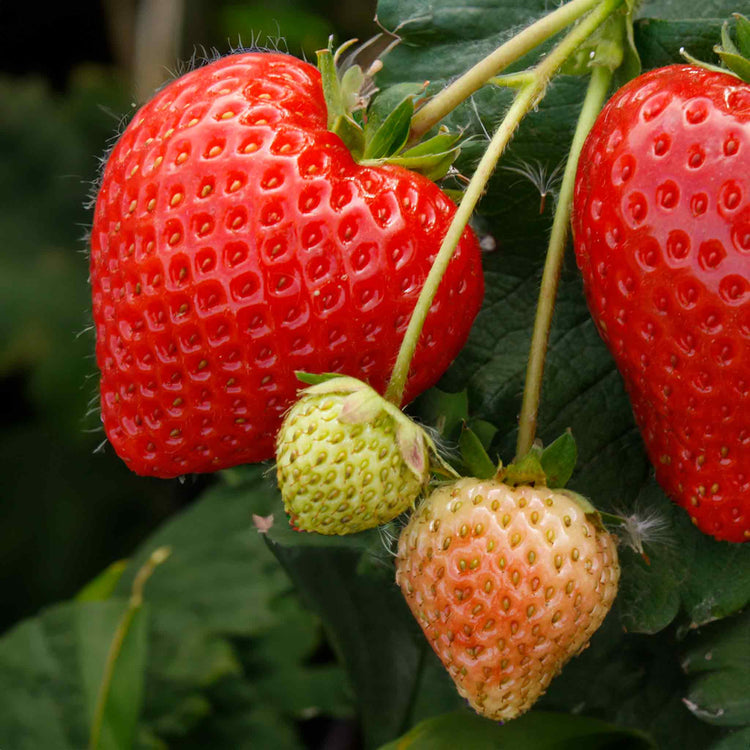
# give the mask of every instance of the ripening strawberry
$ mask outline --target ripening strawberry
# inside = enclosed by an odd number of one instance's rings
[[[295,371],[348,373],[383,391],[415,302],[456,208],[432,181],[397,166],[359,166],[338,136],[327,130],[327,111],[318,70],[288,55],[256,52],[228,56],[184,75],[156,94],[133,118],[109,156],[102,176],[91,236],[91,279],[104,428],[116,451],[136,473],[166,477],[270,459],[281,418],[297,394]],[[483,285],[478,242],[466,229],[426,321],[406,388],[405,401],[434,384],[462,347],[482,299]]]
[[[386,523],[412,507],[428,481],[432,443],[427,434],[397,408],[364,383],[353,378],[336,378],[304,390],[287,414],[277,435],[277,478],[285,508],[295,529],[326,534],[351,534]]]
[[[604,108],[584,146],[577,175],[572,220],[576,253],[591,314],[622,375],[656,476],[666,493],[684,508],[701,530],[723,540],[738,542],[750,540],[750,85],[733,76],[684,64],[648,72],[623,87]]]
[[[568,660],[583,650],[609,611],[617,592],[620,571],[614,539],[601,527],[594,509],[564,491],[526,486],[512,487],[495,480],[463,479],[435,490],[418,508],[400,535],[395,576],[410,608],[461,693],[478,713],[495,720],[511,720],[529,709]]]

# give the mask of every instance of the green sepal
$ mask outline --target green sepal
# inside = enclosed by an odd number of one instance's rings
[[[364,160],[384,159],[397,153],[403,148],[407,141],[409,135],[411,119],[414,112],[414,104],[412,98],[405,98],[398,105],[375,129],[370,124],[372,120],[368,120],[364,131],[365,135]]]
[[[524,456],[498,471],[497,479],[511,486],[529,485],[534,486],[546,486],[547,480],[541,461],[542,450],[536,443],[529,452]]]
[[[721,32],[721,44],[714,47],[713,51],[720,58],[722,65],[718,66],[695,58],[684,50],[681,50],[681,54],[689,63],[711,71],[734,75],[746,82],[750,83],[750,20],[739,14],[733,14],[736,23],[735,28],[737,39],[736,43],[731,37],[729,20],[724,22]]]
[[[588,499],[579,493],[566,489],[561,489],[559,492],[577,503],[583,510],[588,517],[592,517],[601,523],[601,517],[598,511]]]
[[[365,144],[364,135],[362,129],[351,116],[340,116],[336,117],[329,130],[339,136],[356,161],[360,161],[364,152]]]
[[[389,157],[380,162],[398,165],[421,174],[433,181],[438,181],[446,175],[460,154],[461,150],[457,145],[462,135],[445,131],[403,152]]]
[[[633,24],[633,9],[629,2],[623,11],[613,14],[563,65],[561,72],[568,75],[587,75],[593,66],[602,66],[617,72],[618,86],[639,75],[641,68],[640,58],[634,41]]]
[[[336,68],[331,38],[327,49],[320,50],[316,52],[324,96],[328,112],[328,129],[340,137],[355,159],[360,159],[364,151],[364,132],[351,115],[351,108],[356,103],[357,95],[351,88],[359,81],[360,86],[363,79],[358,77],[357,72],[349,73],[353,68],[348,69],[340,81]],[[359,69],[359,76],[363,75]]]
[[[721,33],[721,45],[714,46],[714,51],[719,57],[726,68],[746,82],[750,82],[750,33],[750,23],[743,15],[735,14],[737,38],[737,45],[731,38],[729,21],[724,22]]]
[[[540,457],[540,462],[546,477],[546,485],[551,488],[561,488],[565,486],[572,475],[577,459],[577,449],[575,441],[570,431],[566,431],[543,450]]]
[[[385,163],[397,165],[421,174],[434,182],[444,178],[460,154],[460,149],[451,150],[453,151],[427,156],[407,157],[401,156],[391,157],[383,161]]]
[[[463,463],[469,475],[482,479],[489,479],[497,475],[498,467],[490,458],[479,436],[470,428],[465,423],[459,439],[459,447]]]
[[[423,141],[403,152],[400,156],[406,158],[414,158],[424,156],[432,156],[445,154],[457,149],[461,137],[461,133],[453,133],[443,129],[438,134],[424,141]]]
[[[391,114],[395,110],[406,100],[414,102],[417,97],[424,93],[424,84],[402,83],[387,88],[377,93],[370,102],[366,112],[366,124],[367,140],[369,141]]]
[[[735,29],[737,40],[737,46],[741,55],[745,57],[750,57],[750,20],[744,16],[738,13],[733,14],[736,24]]]
[[[299,381],[308,385],[315,385],[326,382],[333,379],[345,377],[342,373],[321,373],[319,374],[309,373],[302,371],[295,371],[295,376]]]

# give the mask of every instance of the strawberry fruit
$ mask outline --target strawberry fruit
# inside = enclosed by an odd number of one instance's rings
[[[410,608],[461,693],[478,713],[496,720],[509,720],[528,710],[567,661],[585,648],[594,631],[601,625],[616,595],[620,573],[614,539],[599,526],[594,510],[562,491],[524,486],[513,487],[495,480],[464,478],[435,490],[419,507],[400,535],[395,576]]]
[[[285,508],[295,529],[326,534],[350,534],[387,523],[413,506],[429,478],[431,441],[424,431],[393,405],[364,383],[350,377],[339,377],[307,388],[286,415],[277,436],[277,478]]]
[[[587,301],[594,321],[622,374],[656,477],[669,496],[686,509],[700,529],[720,539],[738,542],[750,540],[750,86],[734,76],[687,65],[677,65],[645,73],[622,88],[605,107],[584,144],[577,175],[572,221],[577,261],[583,276]]]
[[[108,157],[98,194],[91,237],[91,279],[103,423],[110,442],[135,473],[166,477],[270,459],[282,415],[297,395],[295,371],[348,373],[383,391],[412,310],[456,207],[432,181],[395,165],[367,166],[357,164],[339,137],[327,130],[327,111],[318,70],[288,55],[252,52],[228,56],[191,72],[168,85],[137,113]],[[482,301],[483,285],[478,242],[467,228],[438,291],[417,349],[405,395],[407,401],[435,383],[461,348]]]

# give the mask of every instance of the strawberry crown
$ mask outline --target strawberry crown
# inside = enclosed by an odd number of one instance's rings
[[[441,128],[437,135],[415,145],[409,144],[412,118],[425,92],[426,84],[399,84],[379,93],[372,82],[372,77],[379,68],[379,59],[364,72],[358,64],[343,65],[342,61],[344,52],[352,47],[356,40],[346,42],[334,51],[332,37],[327,48],[316,52],[328,114],[328,129],[338,135],[358,162],[365,165],[395,164],[419,173],[434,181],[441,179],[447,174],[460,153],[459,141],[462,136]]]
[[[734,22],[734,39],[732,38],[731,21],[727,19],[723,24],[721,34],[721,43],[714,46],[713,50],[720,59],[721,65],[715,65],[701,61],[693,57],[682,48],[681,52],[682,56],[691,63],[708,70],[730,74],[736,76],[746,83],[750,83],[750,20],[736,12],[733,16]]]

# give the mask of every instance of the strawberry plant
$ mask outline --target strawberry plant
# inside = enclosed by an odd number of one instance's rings
[[[125,130],[104,171],[92,235],[92,279],[104,426],[115,449],[137,473],[165,476],[222,468],[209,492],[85,588],[78,597],[19,624],[0,641],[0,670],[8,675],[0,708],[0,744],[12,747],[301,747],[299,728],[315,714],[334,728],[353,727],[351,747],[588,747],[741,748],[750,738],[747,643],[750,549],[735,533],[745,513],[741,363],[747,361],[744,225],[747,203],[747,119],[733,111],[720,133],[667,130],[698,107],[715,127],[709,98],[680,100],[680,51],[742,71],[749,26],[725,0],[631,4],[614,0],[573,0],[550,12],[542,1],[511,5],[379,1],[378,21],[401,39],[372,72],[379,90],[363,111],[349,84],[364,82],[355,66],[336,77],[332,50],[320,53],[321,73],[287,56],[252,52],[222,58],[165,87]],[[723,231],[732,239],[732,295],[700,251],[680,280],[640,256],[675,231],[674,216],[691,244]],[[694,365],[723,343],[736,355],[724,370],[738,395],[705,401],[658,363],[686,336],[696,337]],[[659,293],[678,293],[684,279],[702,300],[724,300],[722,332],[691,331],[692,319],[665,316],[659,345],[640,341],[622,319],[659,314]],[[344,218],[335,212],[335,195],[345,190],[379,259],[363,291],[383,294],[375,319],[356,293]],[[638,74],[674,95],[657,114],[677,112],[661,126],[685,158],[648,169]],[[343,267],[324,280],[359,302],[322,315],[306,261],[312,258]],[[663,183],[698,192],[703,175],[718,200],[707,224],[688,227],[688,209]],[[294,215],[285,232],[288,268],[277,278],[262,217]],[[739,491],[726,503],[686,503],[706,534],[664,492],[681,499],[680,481],[718,496],[725,481]],[[291,339],[284,276],[308,306],[297,359]],[[740,78],[691,68],[691,80],[716,78],[741,109],[749,87]],[[698,172],[727,139],[737,143],[730,173]],[[698,424],[719,456],[687,468]],[[404,277],[387,253],[403,241],[414,251]],[[433,206],[434,223],[409,217],[413,205]],[[305,219],[305,199],[314,187],[321,213]],[[723,408],[738,410],[726,432],[713,421]],[[251,304],[266,323],[257,341],[251,330]],[[567,249],[571,207],[579,269]],[[276,440],[278,466],[246,464],[268,458]],[[730,473],[702,478],[725,457]],[[686,178],[694,152],[707,157]],[[245,218],[236,228],[225,223],[240,210]],[[272,361],[258,358],[260,345],[271,347]],[[245,250],[234,267],[228,249]],[[331,331],[346,332],[339,351]]]

